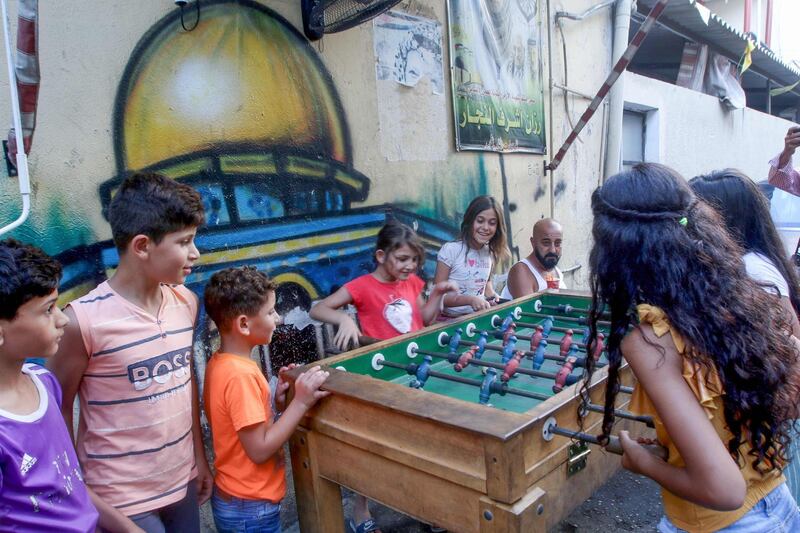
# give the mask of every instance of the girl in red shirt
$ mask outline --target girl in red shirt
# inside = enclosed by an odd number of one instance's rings
[[[356,344],[360,335],[382,340],[418,330],[433,322],[441,309],[442,299],[446,293],[457,290],[455,283],[447,281],[436,284],[432,289],[427,303],[423,296],[424,281],[415,274],[424,256],[424,249],[413,229],[399,222],[390,221],[379,232],[374,255],[377,265],[374,271],[354,279],[314,306],[310,312],[311,318],[338,326],[334,342],[339,349],[345,350]],[[339,309],[352,303],[357,311],[360,329],[349,315]]]

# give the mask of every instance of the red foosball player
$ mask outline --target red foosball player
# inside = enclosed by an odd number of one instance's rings
[[[503,375],[502,373],[501,379],[503,382],[507,382],[515,375],[518,368],[521,362],[525,355],[523,351],[517,351],[512,359],[505,365]]]
[[[477,346],[472,346],[469,350],[465,351],[459,358],[455,365],[454,364],[454,369],[456,372],[460,372],[469,365],[472,360],[475,356],[477,350]]]
[[[597,338],[594,350],[592,353],[592,356],[595,361],[598,361],[605,347],[604,341],[605,335],[601,332],[597,333]]]
[[[544,337],[543,328],[541,325],[537,325],[535,331],[534,335],[532,337],[530,342],[531,350],[535,350],[539,346],[540,342]]]
[[[505,346],[507,345],[510,337],[514,335],[515,335],[516,329],[516,324],[512,321],[506,330],[503,336],[503,341],[502,345]]]
[[[573,342],[573,329],[568,329],[565,333],[561,341],[560,346],[560,353],[561,357],[565,357],[567,354]]]
[[[551,389],[556,393],[561,392],[567,384],[568,379],[572,372],[577,361],[576,357],[571,356],[566,359],[564,364],[556,375],[555,383]]]

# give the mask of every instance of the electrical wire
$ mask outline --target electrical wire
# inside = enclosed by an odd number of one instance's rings
[[[561,38],[563,55],[564,71],[564,80],[563,85],[569,88],[568,77],[568,73],[567,52],[566,41],[563,28],[562,19],[566,18],[570,20],[581,21],[598,11],[605,8],[610,7],[615,4],[616,0],[608,0],[593,6],[580,14],[574,14],[562,11],[557,12],[555,18],[556,22]],[[568,98],[568,94],[564,93],[564,105],[565,113],[571,129],[575,128],[571,115]],[[577,140],[582,143],[580,136]]]
[[[557,25],[561,38],[563,56],[564,78],[563,83],[565,87],[569,87],[568,78],[567,48],[562,24],[560,20],[558,20]],[[572,120],[569,105],[569,95],[564,91],[563,97],[565,114],[572,131],[576,127]],[[579,138],[577,140],[582,143],[584,142]]]

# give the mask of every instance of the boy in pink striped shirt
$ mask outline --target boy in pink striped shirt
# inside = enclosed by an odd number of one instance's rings
[[[201,438],[196,380],[192,370],[192,339],[198,307],[197,297],[182,284],[200,254],[193,243],[197,227],[205,222],[201,198],[194,189],[157,174],[134,174],[125,180],[111,203],[108,216],[120,260],[116,272],[92,292],[71,302],[65,311],[70,319],[59,350],[48,365],[60,380],[63,391],[62,412],[69,428],[73,428],[72,407],[76,392],[80,398],[80,416],[76,446],[87,484],[104,502],[116,508],[146,532],[199,531],[199,505],[209,498],[212,482]]]

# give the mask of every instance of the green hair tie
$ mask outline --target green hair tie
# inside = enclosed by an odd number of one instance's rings
[[[685,227],[688,223],[688,218],[684,216],[685,217],[680,218],[678,222],[679,222],[679,224]]]

